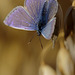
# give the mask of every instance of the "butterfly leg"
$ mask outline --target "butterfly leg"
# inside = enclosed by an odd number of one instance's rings
[[[40,36],[39,35],[39,39],[41,46],[42,50],[43,48],[43,46],[41,42]]]
[[[34,33],[34,34],[31,38],[29,42],[26,44],[30,44],[34,37],[36,33]]]

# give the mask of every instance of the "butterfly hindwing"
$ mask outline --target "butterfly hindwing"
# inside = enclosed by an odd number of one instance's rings
[[[48,20],[52,19],[56,14],[58,10],[58,4],[57,0],[47,0],[48,2]]]
[[[29,15],[27,11],[21,6],[18,6],[12,10],[8,15],[4,21],[5,24],[11,27],[19,29],[27,30],[32,31],[37,29],[37,26],[36,26],[34,21]]]
[[[55,17],[51,19],[42,30],[41,33],[44,37],[45,38],[49,40],[49,38],[50,40],[54,31],[56,19]]]

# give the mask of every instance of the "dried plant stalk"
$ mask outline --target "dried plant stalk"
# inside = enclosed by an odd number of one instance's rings
[[[60,39],[60,49],[57,56],[57,60],[56,64],[57,68],[56,66],[57,74],[58,75],[74,75],[74,64],[72,60],[71,56],[68,51],[64,46],[63,40],[64,41],[61,37]]]

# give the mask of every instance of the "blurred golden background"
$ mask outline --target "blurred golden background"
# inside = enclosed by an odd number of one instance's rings
[[[31,32],[22,30],[14,29],[5,25],[4,25],[3,21],[7,15],[11,10],[17,6],[23,6],[24,4],[24,0],[0,0],[0,75],[75,75],[74,72],[74,64],[75,62],[73,62],[72,57],[70,53],[64,45],[65,45],[64,42],[64,32],[61,31],[61,28],[59,28],[59,32],[60,31],[57,39],[55,45],[55,46],[53,49],[52,40],[49,40],[51,41],[44,39],[41,35],[41,40],[44,48],[42,49],[40,45],[40,42],[38,37],[36,33],[36,35],[30,44],[26,44],[28,43],[35,32]],[[69,0],[58,0],[58,1],[62,8],[63,12],[63,19],[65,15],[65,14],[67,10],[72,4],[72,0],[71,1]],[[64,29],[64,23],[63,23],[61,25]],[[46,74],[44,73],[45,71],[46,73]],[[74,55],[73,57],[75,57]]]

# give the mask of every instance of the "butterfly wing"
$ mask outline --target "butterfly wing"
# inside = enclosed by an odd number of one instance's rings
[[[36,23],[38,22],[41,16],[42,11],[43,7],[44,4],[46,0],[26,0],[24,4],[25,7],[27,7],[27,9],[31,16],[32,16]]]
[[[56,20],[55,16],[54,18],[53,18],[47,23],[46,27],[43,28],[41,33],[44,37],[45,38],[49,40],[49,38],[50,40],[54,31],[55,24]]]
[[[21,6],[17,6],[19,7],[14,8],[8,15],[4,21],[5,24],[11,27],[18,29],[28,30],[33,31],[37,29],[37,25],[36,27],[34,20],[30,17],[32,16],[29,16],[29,13]]]
[[[58,4],[57,0],[47,0],[48,2],[48,21],[53,18],[56,14],[58,10]]]

